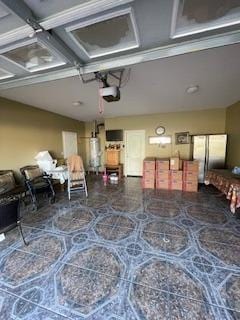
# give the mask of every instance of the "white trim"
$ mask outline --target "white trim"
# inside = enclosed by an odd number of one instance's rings
[[[16,43],[4,48],[5,49],[0,50],[1,57],[6,60],[22,69],[27,72],[33,73],[39,71],[53,68],[59,66],[65,65],[66,64],[66,60],[52,49],[52,48],[47,47],[46,45],[36,38],[31,38],[33,39],[28,39],[20,43]],[[54,57],[60,60],[59,61],[54,63],[55,62],[48,64],[34,67],[30,69],[29,69],[25,67],[21,64],[11,59],[4,55],[4,53],[20,48],[33,44],[33,43],[37,43],[40,46],[46,49],[51,53],[53,57]]]
[[[1,80],[14,77],[15,75],[12,73],[8,71],[1,67],[0,66],[0,71],[4,72],[5,74],[6,72],[6,75],[0,76],[0,80]]]
[[[33,73],[35,72],[44,70],[54,68],[60,66],[62,66],[66,64],[67,63],[63,61],[59,61],[59,62],[48,64],[40,66],[34,67],[30,69],[26,69],[30,72]]]
[[[40,22],[44,29],[48,30],[49,29],[55,28],[71,22],[75,20],[80,19],[112,9],[119,6],[133,2],[135,0],[92,0],[92,1],[76,6],[61,12],[48,17]]]
[[[124,146],[125,144],[124,153],[124,176],[127,176],[127,169],[126,171],[127,165],[126,167],[127,159],[127,133],[131,132],[132,133],[142,133],[144,138],[144,145],[142,157],[142,161],[144,160],[146,152],[146,130],[142,129],[138,130],[124,130]]]
[[[69,36],[74,42],[90,59],[93,58],[99,57],[112,54],[136,48],[138,48],[140,44],[139,43],[139,36],[137,27],[136,22],[133,11],[131,7],[128,7],[128,8],[121,10],[102,15],[92,19],[90,19],[86,21],[77,23],[67,27],[65,29]],[[125,47],[121,49],[115,49],[97,54],[90,54],[84,47],[76,38],[71,32],[100,22],[106,21],[110,19],[116,18],[125,15],[129,15],[132,25],[135,38],[136,44],[130,45]]]
[[[171,26],[170,35],[171,38],[174,38],[176,30],[176,25],[178,13],[179,5],[179,0],[174,0],[172,14]]]
[[[32,39],[27,39],[22,42],[15,43],[8,45],[10,46],[5,47],[2,49],[0,49],[0,54],[4,54],[6,52],[20,48],[34,43],[38,41],[37,40],[36,38],[30,38]]]
[[[174,0],[173,11],[172,15],[171,28],[171,32],[170,34],[172,39],[175,39],[200,33],[223,28],[240,24],[240,19],[235,21],[231,21],[223,23],[216,24],[211,26],[201,27],[198,29],[193,28],[195,27],[189,27],[189,31],[185,32],[181,31],[178,32],[176,29],[177,19],[179,7],[179,1],[181,0]],[[206,22],[205,25],[207,24]]]
[[[28,25],[24,25],[24,26],[17,28],[13,30],[0,35],[0,46],[3,46],[13,42],[16,41],[23,39],[30,36],[32,33],[33,35],[33,29]]]
[[[240,24],[240,20],[236,21],[228,22],[209,27],[201,28],[197,30],[193,30],[188,32],[182,32],[176,33],[171,37],[174,39],[175,39],[187,36],[192,35],[209,31],[219,29],[226,27],[232,26]]]

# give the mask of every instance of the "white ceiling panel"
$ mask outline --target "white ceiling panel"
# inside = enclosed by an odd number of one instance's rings
[[[161,58],[216,47],[240,43],[240,24],[238,20],[240,16],[240,0],[98,0],[21,0],[17,1],[5,0],[0,0],[0,51],[4,56],[0,56],[0,66],[17,76],[13,79],[2,81],[0,87],[4,88],[23,85],[22,83],[34,83],[68,77],[68,70],[64,73],[63,68],[69,68],[74,71],[70,76],[76,75],[79,67],[83,73],[112,69]],[[36,39],[48,48],[42,47],[32,44],[27,48],[25,43],[32,39]],[[48,70],[54,67],[62,74],[54,77],[53,72],[57,70]],[[30,76],[29,72],[36,72]],[[65,66],[61,67],[65,62]]]
[[[90,58],[94,58],[110,54],[124,51],[138,47],[139,45],[138,33],[136,23],[131,9],[124,10],[105,15],[74,25],[67,27],[66,30],[78,46],[85,51],[85,52]]]
[[[48,69],[65,64],[65,62],[61,60],[58,56],[52,53],[51,51],[41,44],[36,42],[33,42],[20,47],[15,48],[9,51],[4,53],[3,56],[9,60],[23,67],[27,70],[31,72],[40,71],[38,70]]]
[[[0,68],[0,80],[1,80],[13,77],[15,75],[2,68]]]
[[[172,28],[172,37],[175,38],[188,35],[195,34],[200,32],[212,30],[228,26],[234,25],[240,23],[240,0],[210,0],[174,0],[174,6]]]

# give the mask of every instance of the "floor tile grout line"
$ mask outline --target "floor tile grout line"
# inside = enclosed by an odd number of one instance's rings
[[[118,278],[122,281],[126,283],[137,285],[141,286],[146,287],[155,291],[162,292],[174,296],[179,297],[186,300],[187,299],[193,301],[193,303],[197,303],[203,305],[207,305],[212,306],[212,307],[226,310],[237,311],[236,309],[228,308],[224,306],[215,304],[207,301],[200,300],[194,299],[190,297],[182,295],[169,291],[159,289],[144,285],[140,283],[132,281],[130,281],[126,279],[122,279],[119,277],[115,277],[109,276],[112,278]],[[53,312],[55,312],[50,309],[48,309],[49,311]],[[94,270],[90,272],[94,272],[97,273]],[[37,305],[40,307],[42,307],[42,305]],[[82,269],[84,268],[80,268],[78,269]],[[29,300],[29,302],[31,302],[31,300]],[[83,307],[86,305],[82,305]],[[21,296],[17,296],[20,297],[21,299]],[[107,274],[102,274],[105,275]],[[6,292],[8,293],[7,290]],[[27,299],[24,300],[26,300],[28,301]],[[47,281],[46,279],[45,281]],[[62,315],[61,313],[60,315]]]
[[[60,316],[65,317],[67,319],[71,319],[69,320],[73,319],[60,313],[58,313],[44,306],[38,304],[32,301],[27,299],[22,296],[20,296],[12,292],[10,292],[4,289],[0,288],[0,292],[1,291],[8,295],[13,296],[18,299],[24,300],[24,301],[34,305],[39,308],[43,309],[54,314],[56,314]],[[21,309],[22,311],[22,308]]]
[[[181,297],[184,299],[189,299],[192,301],[197,302],[203,304],[203,300],[199,300],[183,295],[173,292],[161,289],[155,288],[145,284],[139,283],[141,282],[131,281],[126,278],[125,278],[118,276],[112,276],[106,273],[98,271],[95,269],[91,269],[79,266],[80,265],[77,265],[65,262],[59,261],[58,263],[62,265],[66,265],[71,266],[84,271],[88,271],[88,276],[91,272],[93,273],[100,274],[104,276],[107,276],[113,279],[118,279],[123,282],[126,283],[137,285],[144,287],[146,287],[155,291],[161,292],[168,293],[175,296]],[[234,311],[235,309],[228,308],[206,301],[207,304],[210,305],[217,307],[220,307],[226,309],[232,310]],[[47,278],[45,281],[47,282]]]
[[[143,249],[143,253],[153,255],[154,257],[158,257],[166,254],[168,259],[178,259],[181,261],[188,261],[192,263],[193,261],[190,259],[184,259],[180,257],[180,258],[176,255],[170,254],[172,253],[160,252],[156,253],[156,252]],[[114,247],[126,249],[126,247],[116,243],[105,243],[105,241],[109,241],[110,240],[92,239],[89,238],[85,241],[89,241],[96,244],[100,244],[103,246],[107,246],[109,245],[114,248]],[[234,272],[240,272],[240,267],[235,268],[231,266],[227,267],[219,266],[221,265],[215,265],[214,263],[213,267],[214,267],[218,269],[228,270]],[[68,236],[72,238],[74,235],[63,234],[61,233],[55,232],[51,230],[47,230],[48,233],[51,233],[58,236]],[[36,229],[40,231],[44,231],[46,229],[42,229],[33,227],[25,226],[25,227],[33,229]],[[29,251],[26,251],[22,249],[16,248],[18,247],[13,247],[13,249],[23,252],[25,252],[29,253]],[[213,266],[211,264],[203,263],[199,263],[199,264],[207,266]],[[41,256],[41,255],[36,254],[34,255],[39,256],[45,258],[45,256]],[[199,240],[195,238],[194,238],[194,240]]]
[[[10,278],[9,276],[8,279],[12,280],[12,278],[17,272],[19,272],[19,270],[21,270],[30,260],[31,262],[32,256],[31,256],[27,258],[27,261],[24,260],[24,261],[19,268],[19,265],[17,269],[13,274],[10,275],[13,276]],[[1,282],[3,282],[2,279]]]
[[[210,243],[214,243],[230,245],[234,247],[239,247],[239,246],[234,244],[230,244],[226,242],[212,241],[206,241],[204,242]],[[113,227],[117,224],[115,223],[114,225],[106,224],[95,221],[93,221],[93,224],[105,225],[106,226]],[[155,234],[162,234],[162,232],[145,231],[146,233]],[[170,234],[165,234],[169,236],[173,236],[176,238],[181,237],[173,234],[174,233],[168,233]],[[124,229],[128,229],[132,230],[132,228],[125,226],[119,226],[119,227]],[[31,228],[31,227],[34,228],[32,226],[23,222],[22,225]],[[199,238],[197,236],[193,234],[193,236],[196,240],[197,239]],[[88,222],[88,220],[81,220],[80,218],[80,221]],[[202,227],[204,228],[205,227],[209,227],[209,225],[206,225]],[[59,230],[59,232],[63,232],[64,234],[64,231]],[[46,230],[52,231],[52,229],[48,229]],[[176,221],[171,221],[168,223],[174,222]],[[189,230],[185,230],[188,232],[189,232]],[[158,221],[161,222],[165,222],[163,221]],[[38,228],[42,230],[44,229]],[[55,231],[58,232],[58,230]],[[228,230],[231,231],[233,230]],[[77,231],[72,231],[75,232]],[[131,218],[130,216],[129,218]],[[148,223],[147,221],[146,223]],[[176,223],[172,223],[174,224]],[[182,228],[184,228],[183,226]]]

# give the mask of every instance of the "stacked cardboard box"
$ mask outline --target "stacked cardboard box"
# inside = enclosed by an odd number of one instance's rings
[[[169,189],[170,179],[169,160],[167,159],[157,159],[156,162],[156,189]]]
[[[143,164],[143,173],[142,186],[143,188],[147,188],[154,189],[155,187],[155,181],[156,163],[155,158],[145,158]]]
[[[193,192],[197,192],[198,190],[198,180],[199,166],[199,162],[197,161],[183,161],[183,190],[186,191]]]
[[[145,158],[143,165],[143,175],[142,184],[143,188],[160,189],[175,190],[197,192],[198,190],[198,177],[199,165],[198,161],[183,161],[178,158],[180,157],[173,157],[169,159],[165,159]]]
[[[182,166],[182,160],[180,160],[179,156],[175,156],[170,158],[170,188],[168,189],[175,190],[182,190],[183,177]]]
[[[170,179],[170,189],[173,190],[180,190],[180,191],[182,190],[183,180],[183,171],[181,170],[171,170]]]

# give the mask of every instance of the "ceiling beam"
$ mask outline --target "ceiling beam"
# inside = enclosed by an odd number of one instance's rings
[[[45,18],[38,21],[41,26],[46,30],[53,29],[73,21],[85,18],[91,15],[98,14],[107,10],[110,10],[123,5],[127,5],[135,0],[98,0],[92,1],[94,0],[88,2],[77,5],[65,10],[49,16]],[[27,37],[31,34],[32,29],[28,24],[0,35],[0,45],[3,46]],[[3,4],[3,0],[0,0]],[[18,0],[14,0],[17,2]]]
[[[236,44],[240,43],[240,31],[237,31],[194,40],[184,42],[171,45],[138,52],[113,58],[95,62],[96,63],[89,63],[79,69],[82,74],[87,74],[98,71],[122,68],[144,62],[176,56],[184,54],[191,53],[213,48]],[[9,80],[1,84],[0,85],[0,90],[29,85],[44,82],[62,79],[79,75],[79,71],[75,68],[72,67],[53,71],[39,75],[31,75],[24,78]]]
[[[107,11],[123,5],[127,5],[135,0],[96,0],[94,1],[86,2],[63,11],[59,12],[44,19],[40,23],[46,30],[55,28],[80,19]]]
[[[26,5],[24,1],[1,0],[2,3],[12,12],[21,19],[29,26],[32,28],[33,33],[40,42],[44,44],[48,48],[54,51],[68,63],[72,65],[81,65],[82,63],[79,58],[70,48],[66,46],[63,42],[57,35],[52,32],[51,33],[47,31],[38,23],[38,19],[33,13],[30,8]]]

